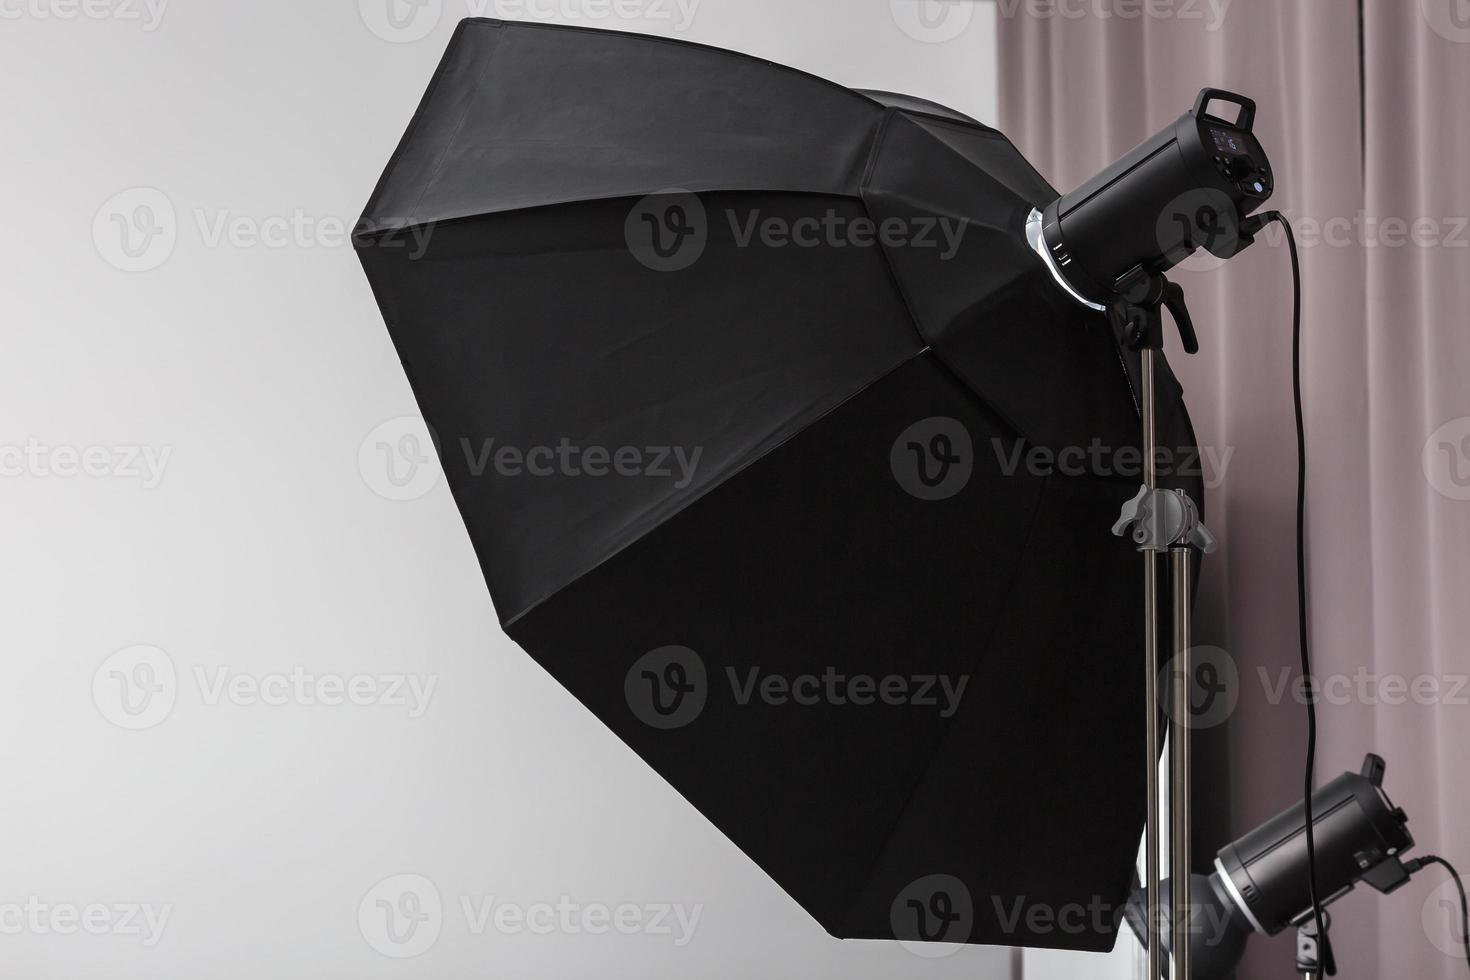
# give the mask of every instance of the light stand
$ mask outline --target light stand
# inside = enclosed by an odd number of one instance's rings
[[[1169,723],[1171,880],[1180,884],[1171,893],[1171,949],[1188,951],[1191,916],[1190,861],[1192,850],[1192,735],[1190,694],[1192,631],[1192,549],[1213,552],[1217,543],[1199,519],[1198,508],[1185,492],[1158,487],[1157,394],[1156,360],[1163,345],[1162,308],[1169,308],[1188,354],[1198,351],[1198,342],[1179,287],[1162,276],[1140,273],[1126,284],[1123,297],[1109,308],[1109,318],[1126,345],[1140,352],[1143,483],[1137,495],[1125,505],[1112,530],[1115,535],[1129,534],[1144,557],[1144,626],[1148,812],[1145,839],[1145,885],[1150,895],[1160,895],[1159,760],[1162,746],[1159,719],[1159,556],[1167,553],[1172,615],[1172,660]],[[1147,920],[1150,977],[1161,977],[1162,956],[1157,913],[1150,908]],[[1170,976],[1176,980],[1190,980],[1189,955],[1175,955]]]
[[[1249,935],[1298,928],[1297,971],[1309,980],[1336,974],[1324,908],[1362,882],[1387,895],[1428,864],[1442,864],[1459,885],[1470,962],[1470,900],[1452,864],[1433,854],[1405,862],[1402,854],[1413,846],[1405,814],[1383,793],[1384,760],[1370,754],[1360,774],[1346,773],[1266,824],[1220,851],[1213,876],[1192,876],[1191,720],[1193,552],[1213,552],[1216,544],[1186,491],[1160,488],[1158,466],[1158,363],[1163,347],[1162,310],[1168,308],[1188,354],[1197,353],[1198,343],[1181,289],[1163,274],[1199,247],[1225,260],[1249,246],[1268,220],[1285,224],[1297,289],[1294,319],[1294,357],[1300,337],[1300,283],[1296,248],[1289,226],[1277,211],[1252,215],[1273,190],[1270,165],[1252,130],[1256,105],[1241,95],[1205,88],[1192,109],[1083,185],[1028,216],[1026,238],[1066,294],[1093,311],[1105,312],[1121,344],[1140,354],[1143,483],[1112,528],[1115,535],[1129,534],[1144,558],[1144,632],[1148,807],[1145,837],[1145,880],[1125,911],[1129,924],[1147,948],[1149,977],[1173,980],[1219,980],[1234,970]],[[1168,560],[1172,660],[1169,723],[1171,875],[1162,882],[1159,759],[1163,752],[1159,710],[1160,559]],[[1231,103],[1240,110],[1233,121],[1209,113],[1213,102]],[[1207,910],[1219,915],[1220,935],[1203,936]],[[1169,926],[1167,974],[1160,912],[1166,907]],[[1301,439],[1300,390],[1297,386],[1298,430]],[[1310,675],[1303,636],[1303,674]]]
[[[1162,275],[1200,247],[1227,259],[1251,243],[1240,222],[1270,196],[1274,184],[1267,156],[1252,132],[1256,108],[1252,99],[1208,87],[1200,92],[1191,110],[1079,187],[1032,214],[1027,224],[1028,240],[1064,291],[1091,310],[1106,311],[1123,344],[1140,353],[1143,482],[1136,496],[1126,504],[1112,532],[1130,535],[1144,557],[1144,639],[1147,759],[1146,889],[1159,896],[1161,849],[1159,760],[1163,741],[1159,718],[1159,560],[1167,555],[1172,622],[1169,730],[1171,879],[1178,883],[1171,896],[1169,922],[1175,951],[1171,980],[1189,980],[1191,815],[1191,675],[1193,551],[1213,552],[1216,542],[1199,520],[1199,509],[1185,492],[1158,486],[1158,362],[1163,346],[1162,310],[1168,307],[1189,354],[1199,348],[1180,288]],[[1163,956],[1158,916],[1150,909],[1147,927],[1150,978],[1162,977]],[[1210,111],[1217,102],[1236,107],[1233,120]]]

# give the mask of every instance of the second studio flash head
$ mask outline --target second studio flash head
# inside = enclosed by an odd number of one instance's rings
[[[1212,876],[1193,876],[1190,958],[1196,980],[1218,980],[1230,974],[1243,954],[1246,941],[1254,932],[1274,936],[1289,927],[1308,925],[1313,915],[1307,873],[1305,806],[1300,802],[1219,852]],[[1360,773],[1344,773],[1313,794],[1313,819],[1318,879],[1324,907],[1363,883],[1387,895],[1409,881],[1411,873],[1402,856],[1414,846],[1406,813],[1391,802],[1382,787],[1386,764],[1381,757],[1369,754]],[[1152,903],[1142,889],[1135,893],[1125,913],[1129,926],[1141,940],[1147,936],[1146,918],[1151,903],[1167,910],[1169,884],[1165,881],[1159,903]]]

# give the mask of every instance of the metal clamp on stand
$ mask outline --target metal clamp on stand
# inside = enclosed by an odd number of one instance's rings
[[[1216,540],[1200,520],[1198,509],[1185,491],[1153,488],[1143,484],[1135,497],[1124,505],[1119,519],[1112,528],[1113,534],[1119,537],[1129,533],[1140,551],[1164,552],[1175,545],[1188,544],[1197,547],[1205,554],[1213,553],[1217,546]]]
[[[1323,943],[1318,935],[1314,918],[1309,918],[1298,928],[1297,941],[1297,957],[1296,970],[1307,980],[1322,980],[1325,974],[1329,976],[1335,974],[1335,966],[1331,966],[1332,955],[1330,945]],[[1331,926],[1330,916],[1324,911],[1322,914],[1324,930],[1330,930]]]
[[[1171,781],[1170,830],[1171,880],[1169,921],[1174,964],[1168,975],[1175,980],[1190,980],[1192,900],[1190,895],[1192,838],[1190,693],[1192,632],[1192,548],[1213,553],[1217,542],[1200,520],[1198,507],[1185,492],[1158,487],[1157,392],[1156,361],[1163,346],[1162,310],[1167,307],[1180,332],[1186,353],[1198,352],[1198,342],[1179,286],[1137,267],[1118,281],[1119,299],[1108,308],[1110,321],[1123,343],[1141,353],[1143,483],[1138,493],[1126,504],[1112,530],[1115,535],[1131,537],[1144,557],[1145,635],[1147,722],[1147,824],[1145,850],[1145,887],[1149,896],[1160,895],[1160,785],[1158,762],[1163,748],[1159,720],[1158,555],[1169,554],[1173,660],[1169,744]],[[1162,953],[1158,909],[1148,909],[1147,921],[1150,977],[1162,976]]]

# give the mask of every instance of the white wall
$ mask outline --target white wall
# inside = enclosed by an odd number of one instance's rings
[[[5,234],[0,237],[0,509],[4,522],[0,591],[6,634],[0,658],[0,975],[19,979],[609,977],[1009,977],[1009,952],[971,948],[931,961],[889,944],[836,942],[501,634],[451,498],[440,484],[413,501],[389,501],[359,452],[379,424],[414,412],[413,399],[345,237],[469,0],[425,0],[390,23],[386,1],[28,0],[0,7]],[[560,19],[669,33],[748,50],[856,84],[910,91],[994,119],[993,34],[982,9],[971,23],[932,21],[913,38],[886,1],[702,0],[689,23],[596,20],[589,0],[556,0]],[[489,897],[523,907],[567,897],[580,906],[676,904],[701,913],[689,942],[666,935],[476,932],[458,900]],[[299,671],[314,678],[434,684],[425,704],[324,704],[288,689],[257,695],[248,686]],[[409,883],[421,889],[430,945],[411,961],[380,954],[374,901]],[[155,234],[137,256],[123,252],[118,219]],[[167,920],[131,919],[134,906]]]

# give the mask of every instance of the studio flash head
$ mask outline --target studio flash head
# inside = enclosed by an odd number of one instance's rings
[[[1252,130],[1257,106],[1251,98],[1208,87],[1200,92],[1191,110],[1096,175],[1034,215],[1027,233],[1060,284],[1074,297],[1099,310],[1145,281],[1167,271],[1201,247],[1226,260],[1252,243],[1251,229],[1241,222],[1269,198],[1274,186],[1269,160]],[[1210,113],[1216,102],[1236,106],[1234,118]]]
[[[1218,852],[1213,876],[1192,876],[1190,923],[1190,959],[1194,980],[1222,980],[1235,970],[1251,934],[1275,935],[1289,927],[1312,929],[1313,910],[1308,883],[1305,806],[1299,803]],[[1337,901],[1361,882],[1387,895],[1408,882],[1416,864],[1404,862],[1403,854],[1414,846],[1406,813],[1390,801],[1382,787],[1385,765],[1382,758],[1369,754],[1360,773],[1345,773],[1315,792],[1312,803],[1317,872],[1322,906]],[[1141,941],[1146,941],[1150,905],[1167,918],[1171,906],[1172,883],[1164,881],[1158,901],[1151,901],[1143,888],[1135,892],[1125,911],[1126,922]],[[1165,927],[1161,932],[1167,947],[1171,931]]]
[[[1400,856],[1414,845],[1405,812],[1392,804],[1382,788],[1385,763],[1380,757],[1369,754],[1360,773],[1344,773],[1313,795],[1313,820],[1318,880],[1322,906],[1334,902],[1361,882],[1388,895],[1410,879]],[[1217,875],[1255,931],[1273,935],[1304,922],[1311,913],[1303,804],[1298,804],[1219,852],[1215,867]]]

